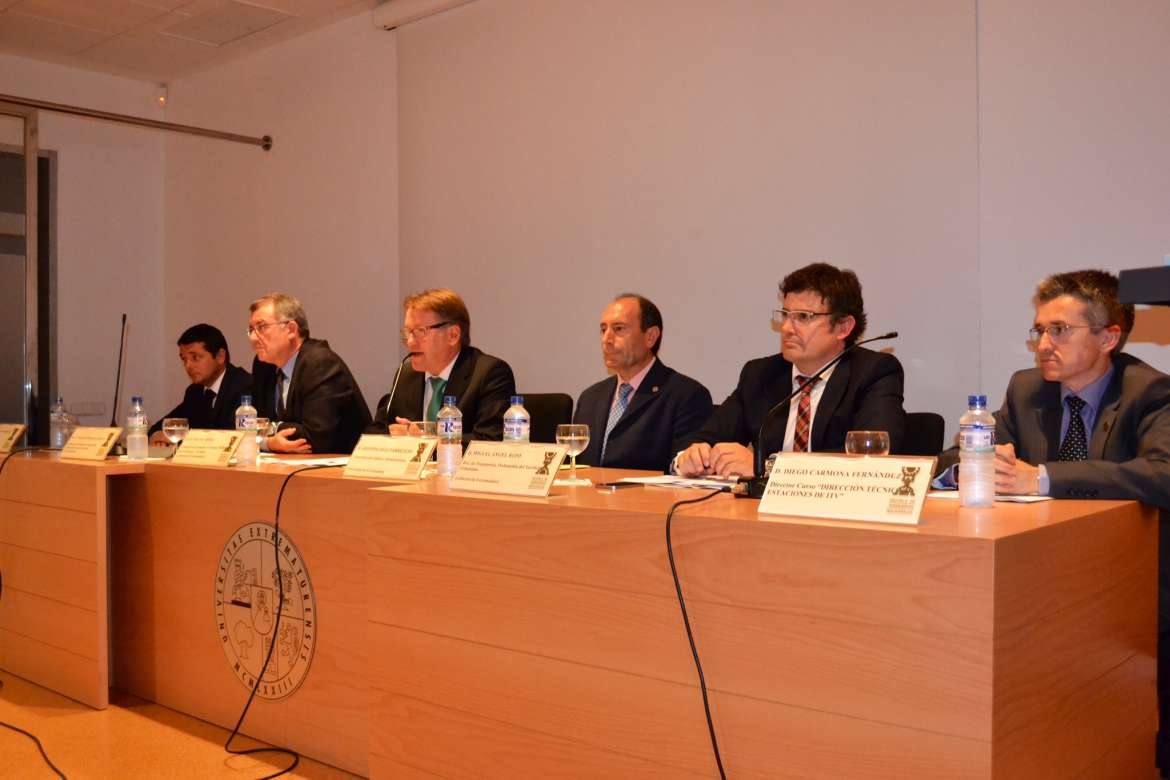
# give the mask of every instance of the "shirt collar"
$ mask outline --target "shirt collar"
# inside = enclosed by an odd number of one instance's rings
[[[286,378],[290,381],[293,374],[293,371],[299,355],[299,348],[281,368]]]
[[[220,391],[221,386],[227,371],[227,364],[225,364],[224,370],[220,372],[219,376],[216,379],[210,386],[206,387],[206,390],[209,390],[218,396]]]
[[[657,360],[655,356],[645,367],[627,381],[625,383],[631,385],[633,389],[630,393],[635,393]],[[618,386],[624,383],[622,381],[618,376]]]
[[[833,366],[820,375],[818,383],[813,385],[813,390],[823,387],[839,363]],[[792,364],[792,385],[795,390],[801,386],[801,382],[798,377],[805,377],[794,364]],[[826,365],[837,359],[837,355],[825,364]],[[816,375],[819,372],[815,371],[808,376]]]
[[[1115,370],[1111,362],[1105,373],[1099,378],[1075,393],[1069,390],[1065,386],[1061,385],[1061,402],[1063,407],[1068,396],[1075,395],[1084,401],[1094,416],[1099,408],[1104,395],[1113,377]]]

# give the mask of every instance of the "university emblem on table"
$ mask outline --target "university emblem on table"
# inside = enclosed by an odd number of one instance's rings
[[[289,537],[282,532],[276,546],[279,551],[279,580],[274,552],[274,526],[264,522],[253,522],[239,528],[226,543],[218,563],[215,582],[215,611],[217,628],[223,649],[234,674],[247,689],[251,690],[274,641],[276,645],[257,691],[259,698],[277,700],[293,695],[307,675],[315,652],[317,625],[315,597],[305,562]]]

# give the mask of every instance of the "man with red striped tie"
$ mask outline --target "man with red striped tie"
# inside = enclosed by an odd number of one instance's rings
[[[791,452],[843,451],[845,436],[849,430],[887,430],[892,452],[898,452],[906,426],[903,399],[904,372],[895,356],[852,346],[864,333],[866,318],[860,283],[855,273],[823,263],[814,263],[790,273],[780,284],[781,307],[773,312],[773,325],[781,335],[781,354],[751,360],[743,366],[737,387],[674,461],[675,471],[684,476],[754,476],[753,452],[749,447],[759,436],[764,453]],[[769,411],[793,392],[792,400],[769,416]],[[840,356],[840,362],[820,372]]]

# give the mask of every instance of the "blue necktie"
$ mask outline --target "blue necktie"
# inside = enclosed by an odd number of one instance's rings
[[[613,429],[621,418],[628,406],[629,399],[633,391],[632,385],[628,383],[622,383],[619,388],[617,401],[611,409],[607,423],[602,445],[601,454],[599,461],[599,465],[604,465],[604,459],[609,437]]]

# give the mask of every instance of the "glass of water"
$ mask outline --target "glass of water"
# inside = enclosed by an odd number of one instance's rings
[[[178,446],[185,438],[190,428],[188,418],[164,418],[162,430],[167,439],[174,445]]]
[[[566,447],[571,460],[570,479],[557,479],[554,484],[561,485],[581,485],[592,484],[589,479],[578,479],[576,469],[576,457],[587,448],[590,437],[589,426],[585,424],[559,424],[556,429],[556,443]]]
[[[849,431],[846,436],[845,443],[845,453],[855,455],[888,455],[890,448],[889,434],[884,431]]]

